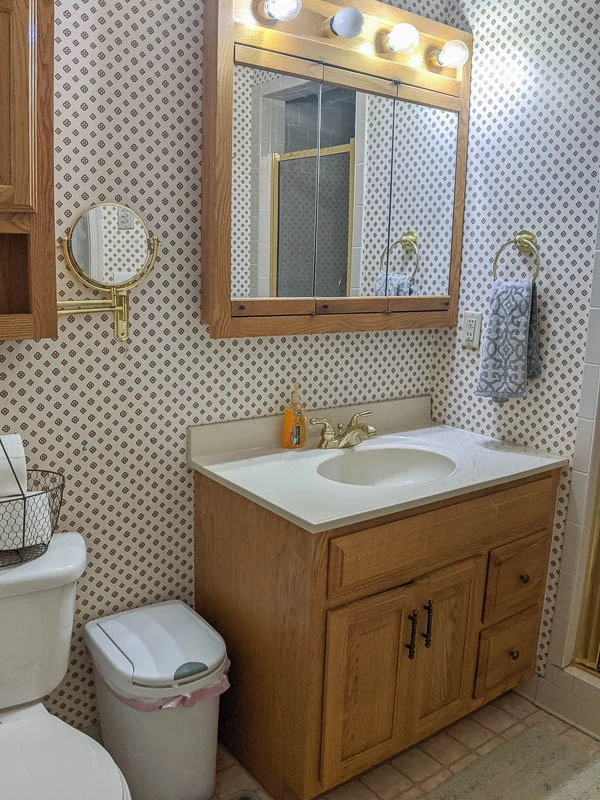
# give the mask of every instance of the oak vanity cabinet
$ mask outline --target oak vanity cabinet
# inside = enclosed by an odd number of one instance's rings
[[[469,712],[471,706],[478,634],[477,609],[481,607],[486,564],[484,557],[476,557],[433,573],[414,583],[358,601],[327,613],[327,622],[323,728],[323,778],[326,783],[340,783]]]
[[[53,0],[0,0],[0,336],[0,340],[53,337],[57,330],[55,276],[53,170]]]
[[[274,798],[311,799],[425,738],[530,677],[534,672],[559,473],[554,471],[358,524],[314,535],[200,474],[196,475],[196,609],[224,635],[231,660],[231,689],[222,698],[221,736],[225,744]]]

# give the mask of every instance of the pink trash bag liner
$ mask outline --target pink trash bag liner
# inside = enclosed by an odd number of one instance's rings
[[[210,700],[225,692],[230,686],[227,674],[230,664],[227,662],[224,673],[217,682],[209,686],[203,687],[190,694],[184,694],[173,697],[165,698],[156,698],[146,701],[125,697],[114,692],[115,696],[124,704],[133,709],[142,712],[148,712],[159,711],[164,709],[181,707],[186,708],[191,708],[198,702]]]

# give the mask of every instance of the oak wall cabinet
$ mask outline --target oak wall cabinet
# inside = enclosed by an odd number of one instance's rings
[[[52,0],[0,0],[0,340],[55,337],[57,333],[53,177],[53,28],[54,12]]]
[[[530,677],[534,671],[559,475],[556,471],[369,522],[313,535],[204,476],[196,474],[196,609],[225,636],[231,661],[231,689],[223,696],[221,737],[230,750],[276,800],[315,797],[436,732]]]
[[[209,0],[204,8],[202,236],[202,282],[201,317],[213,338],[454,326],[457,320],[466,178],[470,91],[470,60],[455,69],[440,65],[436,55],[451,40],[472,51],[472,34],[375,0],[356,0],[352,5],[364,15],[362,33],[351,39],[327,35],[327,20],[341,10],[344,3],[304,0],[299,16],[286,22],[265,17],[262,3],[251,0]],[[385,35],[404,22],[419,29],[418,48],[410,53],[390,52]]]

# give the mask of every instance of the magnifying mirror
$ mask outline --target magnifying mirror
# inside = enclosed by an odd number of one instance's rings
[[[99,311],[114,311],[115,339],[125,342],[129,333],[129,292],[145,280],[155,264],[158,245],[158,239],[151,235],[142,219],[131,209],[123,205],[114,203],[102,203],[82,212],[66,232],[62,244],[66,263],[75,276],[87,287],[110,295],[109,300],[87,300],[59,302],[59,315],[66,315]]]

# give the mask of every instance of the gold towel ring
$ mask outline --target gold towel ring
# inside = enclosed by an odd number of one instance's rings
[[[496,280],[497,276],[497,264],[500,256],[505,249],[513,243],[522,254],[534,254],[536,257],[536,268],[533,280],[537,280],[540,272],[540,255],[535,234],[531,231],[524,229],[519,232],[515,237],[501,246],[493,262],[493,279]]]
[[[386,254],[391,254],[395,247],[401,245],[407,253],[414,252],[416,256],[416,264],[410,277],[413,280],[419,268],[420,258],[418,248],[418,236],[416,232],[412,231],[408,231],[399,239],[384,249],[380,259],[380,271],[383,272],[384,268],[384,261]]]

